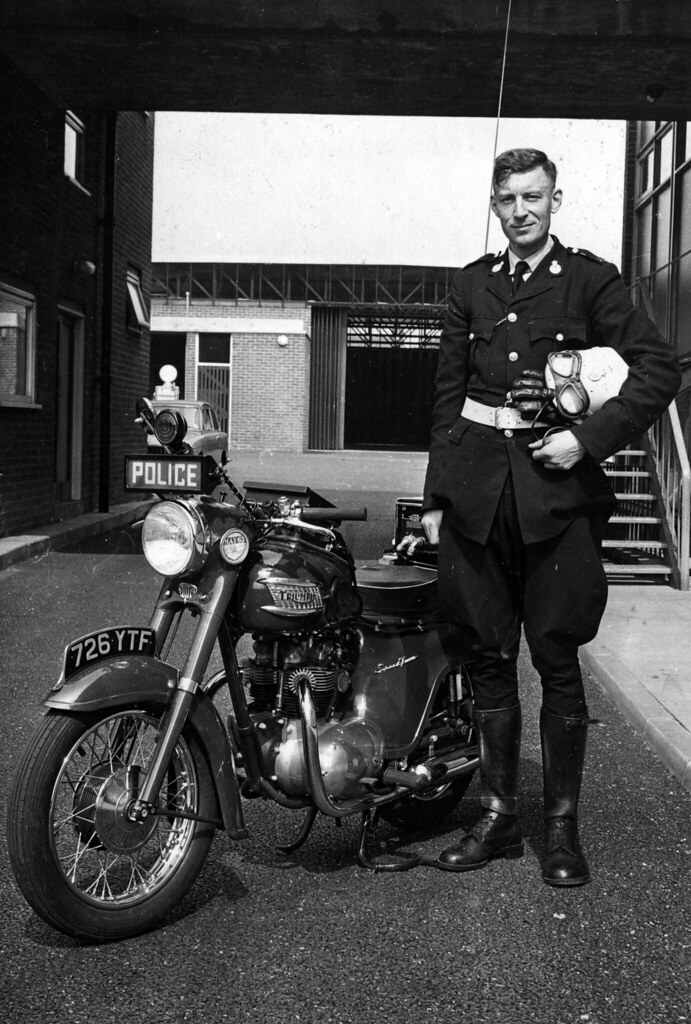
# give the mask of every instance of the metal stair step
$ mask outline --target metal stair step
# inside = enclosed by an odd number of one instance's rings
[[[625,493],[615,492],[615,497],[620,501],[631,501],[652,502],[656,499],[653,494],[645,492],[637,493]]]
[[[620,564],[603,561],[603,565],[607,578],[613,582],[627,582],[631,580],[640,580],[644,577],[650,579],[669,579],[671,572],[669,567],[662,564],[653,565]]]
[[[635,469],[621,469],[605,468],[605,475],[609,477],[634,478],[650,478],[650,474],[647,470]]]
[[[642,515],[629,515],[625,514],[619,515],[616,514],[609,519],[609,525],[617,524],[634,523],[644,525],[657,525],[661,524],[661,518],[656,516]]]
[[[655,540],[645,540],[613,539],[604,538],[602,545],[604,548],[633,549],[638,550],[648,549],[653,550],[665,550],[667,546],[666,542]]]
[[[625,459],[630,457],[634,457],[638,458],[645,457],[646,453],[644,450],[636,449],[626,449],[605,460],[603,464],[608,465],[615,462],[617,458],[621,459]]]

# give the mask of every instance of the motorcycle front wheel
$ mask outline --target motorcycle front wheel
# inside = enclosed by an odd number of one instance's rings
[[[75,938],[90,942],[112,941],[140,934],[159,922],[183,899],[205,862],[213,838],[214,826],[180,816],[184,814],[210,818],[217,816],[216,801],[207,761],[194,738],[183,732],[173,752],[158,799],[158,813],[138,823],[126,813],[154,753],[159,722],[158,711],[137,709],[87,717],[49,710],[23,756],[8,800],[8,844],[11,863],[18,883],[29,904],[49,925]]]

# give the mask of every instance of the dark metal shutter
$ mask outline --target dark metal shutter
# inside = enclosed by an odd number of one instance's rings
[[[309,448],[315,449],[339,450],[343,448],[343,413],[347,315],[345,308],[314,306],[312,312],[310,402],[309,421]]]

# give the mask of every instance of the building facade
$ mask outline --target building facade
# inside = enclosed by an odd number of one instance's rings
[[[157,372],[162,364],[174,364],[185,397],[211,401],[228,431],[230,448],[287,451],[361,449],[427,450],[439,336],[446,298],[454,268],[292,265],[155,264],[152,303],[152,389],[158,381]]]
[[[687,450],[691,450],[691,122],[655,121],[640,121],[629,124],[624,242],[624,271],[637,302],[646,308],[662,332],[676,348],[682,369],[682,386],[676,400]]]
[[[151,225],[153,177],[153,118],[145,113],[100,113],[56,108],[37,88],[6,63],[0,68],[0,125],[8,146],[0,170],[0,401],[0,536],[18,533],[86,511],[104,510],[122,498],[122,457],[138,440],[133,423],[133,399],[148,388]]]

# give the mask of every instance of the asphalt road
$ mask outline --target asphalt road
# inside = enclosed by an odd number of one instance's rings
[[[582,799],[582,833],[594,876],[590,886],[562,892],[543,885],[538,871],[541,840],[541,773],[536,726],[538,689],[533,669],[523,660],[522,685],[526,723],[521,782],[522,812],[527,841],[525,857],[461,876],[422,867],[404,874],[377,875],[361,870],[355,861],[359,822],[347,819],[341,828],[319,819],[307,845],[289,857],[275,852],[274,844],[299,826],[292,813],[257,801],[245,805],[250,838],[237,844],[218,833],[202,876],[172,918],[155,932],[125,942],[85,947],[51,930],[28,909],[10,876],[4,841],[0,845],[0,1016],[9,1022],[72,1022],[76,1024],[161,1024],[168,1021],[329,1024],[397,1022],[524,1024],[649,1024],[691,1021],[691,810],[689,796],[634,733],[593,681],[588,689],[593,725]],[[40,700],[58,673],[65,642],[98,626],[147,619],[158,581],[124,534],[99,544],[97,549],[50,554],[0,573],[0,659],[3,705],[0,721],[0,777],[7,782],[41,713]],[[406,847],[430,854],[452,841],[478,811],[476,782],[442,834],[406,836]],[[378,827],[381,842],[400,842],[388,825]]]

